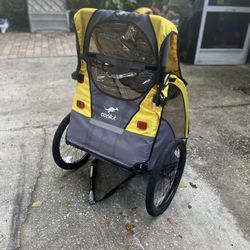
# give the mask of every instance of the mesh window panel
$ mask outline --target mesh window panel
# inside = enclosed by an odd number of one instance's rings
[[[153,85],[156,72],[152,70],[145,69],[145,66],[156,66],[156,57],[154,54],[149,42],[143,33],[136,27],[132,25],[124,23],[107,23],[96,26],[92,33],[90,41],[89,52],[96,55],[93,57],[88,57],[91,65],[91,72],[94,82],[100,90],[110,95],[126,99],[133,99],[142,95]]]
[[[163,119],[167,120],[167,121],[172,128],[176,138],[184,138],[185,136],[185,124],[186,126],[185,113],[184,102],[183,97],[181,92],[175,85],[171,85],[169,91],[169,96],[170,98],[164,108],[163,115]]]

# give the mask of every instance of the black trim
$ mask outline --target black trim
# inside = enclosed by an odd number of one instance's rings
[[[87,57],[83,59],[89,60],[88,59],[89,57],[96,58],[98,61],[103,62],[110,64],[110,66],[119,67],[125,69],[142,71],[145,70],[157,71],[157,66],[155,65],[148,65],[145,63],[137,61],[133,61],[124,59],[117,59],[103,54],[91,52],[87,52]],[[125,66],[124,64],[125,62]]]

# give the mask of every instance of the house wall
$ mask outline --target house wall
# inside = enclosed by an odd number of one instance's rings
[[[52,32],[69,31],[69,21],[68,14],[66,10],[66,7],[65,0],[27,0],[28,4],[28,8],[30,27],[31,32]]]

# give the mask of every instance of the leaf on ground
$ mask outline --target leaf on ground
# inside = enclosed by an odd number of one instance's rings
[[[167,220],[168,223],[173,226],[176,226],[177,224],[172,218],[168,217]]]
[[[109,225],[111,224],[111,221],[107,219],[100,219],[102,220],[98,220],[99,225],[100,224],[104,224]]]
[[[179,185],[179,188],[187,188],[187,184],[185,182],[181,181]]]
[[[70,204],[70,202],[66,200],[63,205],[64,205],[65,208],[69,208]]]
[[[134,234],[134,231],[135,225],[131,223],[127,223],[125,226],[127,231],[132,234]]]
[[[196,189],[197,187],[197,185],[191,182],[189,182],[189,183],[191,187]]]
[[[31,206],[33,208],[40,208],[42,206],[43,202],[43,201],[38,200],[38,201],[33,202]]]
[[[4,235],[0,234],[0,242],[4,240]]]

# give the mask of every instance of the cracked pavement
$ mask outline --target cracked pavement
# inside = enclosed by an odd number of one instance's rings
[[[249,212],[250,154],[250,96],[239,89],[250,87],[250,65],[238,66],[199,66],[183,65],[183,76],[189,82],[190,116],[191,125],[188,146],[188,158],[182,184],[169,209],[159,218],[151,218],[146,212],[144,202],[148,175],[135,177],[108,199],[100,203],[90,206],[87,200],[89,177],[89,164],[75,171],[65,171],[57,167],[53,161],[51,153],[51,144],[54,133],[60,121],[70,110],[75,85],[69,76],[76,66],[76,58],[71,57],[56,58],[24,59],[0,60],[0,114],[1,118],[0,129],[0,249],[53,249],[198,249],[250,249],[250,216]],[[32,208],[33,201],[43,201],[40,207]],[[134,225],[133,233],[126,229],[127,224]],[[188,182],[194,183],[198,188],[193,188]]]

